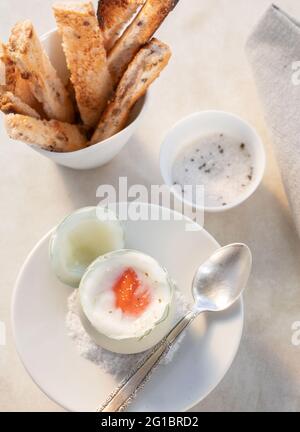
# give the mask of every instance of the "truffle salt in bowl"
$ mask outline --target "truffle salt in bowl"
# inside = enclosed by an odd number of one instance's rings
[[[233,208],[244,202],[255,192],[262,180],[265,168],[265,153],[262,141],[252,126],[235,115],[219,111],[205,111],[190,115],[175,125],[168,133],[161,147],[160,160],[161,173],[165,183],[169,187],[176,198],[181,201],[200,210],[204,210],[208,212],[219,212]],[[195,200],[197,186],[203,187],[202,200]]]

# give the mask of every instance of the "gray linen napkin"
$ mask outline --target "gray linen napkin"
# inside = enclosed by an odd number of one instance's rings
[[[248,40],[246,49],[254,74],[257,86],[264,108],[268,125],[271,129],[274,144],[283,180],[299,235],[300,235],[300,23],[290,17],[276,6],[272,5],[262,18]]]

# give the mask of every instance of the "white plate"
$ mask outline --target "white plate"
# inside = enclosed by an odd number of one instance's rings
[[[36,246],[27,259],[20,273],[15,288],[12,313],[14,333],[17,349],[25,367],[35,382],[48,396],[66,409],[72,411],[95,411],[117,384],[114,379],[94,364],[80,357],[72,341],[67,335],[65,324],[67,308],[67,299],[71,292],[70,288],[60,283],[51,271],[48,256],[48,247],[50,232]],[[130,407],[130,411],[167,411],[175,412],[189,409],[210,393],[227,372],[236,354],[240,341],[243,325],[243,305],[242,300],[225,313],[202,315],[189,329],[178,351],[170,364],[159,366],[147,384]],[[181,291],[190,298],[190,288],[195,269],[218,247],[218,243],[204,230],[193,232],[185,231],[186,219],[173,221],[130,221],[124,222],[127,237],[126,246],[147,253],[157,259],[177,282]],[[171,210],[163,209],[165,214],[171,214]]]

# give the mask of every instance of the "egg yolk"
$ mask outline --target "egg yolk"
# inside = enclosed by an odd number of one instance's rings
[[[151,301],[151,299],[149,291],[146,287],[142,287],[139,279],[137,274],[134,269],[128,267],[122,274],[115,284],[113,290],[115,294],[116,302],[116,307],[121,309],[123,313],[137,317],[141,315],[145,311],[149,305]]]

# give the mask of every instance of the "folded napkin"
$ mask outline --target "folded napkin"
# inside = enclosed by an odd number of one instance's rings
[[[282,175],[283,180],[299,235],[300,235],[300,23],[272,4],[260,21],[247,42],[246,50],[254,73],[257,86],[265,111],[267,122],[272,132],[274,145]]]

